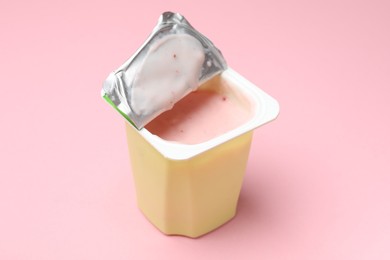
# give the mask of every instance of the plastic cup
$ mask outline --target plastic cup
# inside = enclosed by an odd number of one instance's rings
[[[137,130],[128,122],[126,128],[129,151],[136,192],[138,206],[148,220],[164,233],[168,235],[181,235],[191,237],[199,237],[217,228],[234,217],[236,213],[237,204],[246,168],[253,133],[254,129],[276,118],[279,112],[278,102],[233,70],[229,68],[221,74],[220,78],[248,98],[253,108],[253,116],[250,120],[239,127],[203,143],[191,145],[166,141],[152,134],[145,128]]]

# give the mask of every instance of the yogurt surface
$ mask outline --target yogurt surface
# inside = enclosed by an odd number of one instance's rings
[[[249,121],[253,116],[253,110],[251,102],[249,98],[239,94],[230,86],[216,78],[206,83],[207,88],[200,87],[199,89],[191,93],[175,104],[172,109],[163,113],[145,126],[147,130],[165,140],[172,141],[184,144],[196,144],[204,142],[223,134],[236,128]]]

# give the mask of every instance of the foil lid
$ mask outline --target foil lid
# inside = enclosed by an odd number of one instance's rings
[[[210,40],[194,29],[183,16],[177,13],[165,12],[161,16],[156,26],[149,37],[133,56],[115,71],[110,74],[103,84],[102,97],[139,130],[160,114],[172,108],[174,104],[192,91],[196,90],[200,85],[226,69],[227,65],[221,53]]]

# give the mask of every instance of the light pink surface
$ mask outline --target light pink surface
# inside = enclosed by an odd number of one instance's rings
[[[246,123],[255,116],[253,111],[252,113],[250,105],[243,106],[233,94],[228,95],[215,92],[211,90],[207,91],[196,91],[191,93],[175,104],[171,110],[167,111],[155,118],[152,122],[145,126],[147,130],[163,139],[188,144],[197,144],[208,141],[216,137],[233,130]],[[211,86],[211,88],[217,88],[217,86]]]
[[[2,91],[1,105],[0,236],[0,260],[41,259],[301,259],[390,259],[390,140],[389,136],[390,88],[390,6],[388,1],[200,1],[189,3],[181,1],[39,1],[3,1],[0,10],[0,67]],[[166,10],[180,11],[197,28],[212,39],[223,52],[230,66],[280,101],[281,113],[276,121],[256,131],[236,218],[216,231],[198,239],[164,236],[144,218],[136,207],[134,187],[127,152],[123,121],[100,97],[100,88],[107,75],[133,53],[151,31],[160,13]]]

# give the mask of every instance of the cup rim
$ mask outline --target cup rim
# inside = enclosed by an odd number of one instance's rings
[[[252,118],[248,121],[240,126],[225,133],[202,143],[192,144],[184,144],[165,140],[151,133],[145,128],[136,131],[158,151],[165,157],[172,160],[184,160],[189,159],[228,141],[253,130],[275,119],[279,113],[279,103],[274,98],[269,95],[235,71],[230,67],[221,73],[221,78],[233,83],[240,91],[244,91],[246,95],[254,101],[254,109]],[[130,127],[134,127],[131,124]]]

